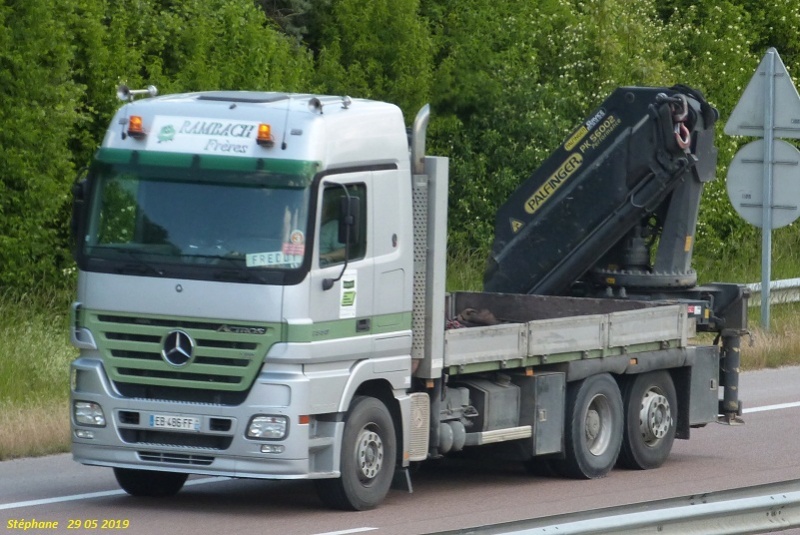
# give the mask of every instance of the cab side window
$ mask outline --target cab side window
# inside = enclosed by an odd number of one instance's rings
[[[350,232],[349,261],[364,258],[366,251],[366,188],[364,184],[352,184],[347,186],[347,194],[342,186],[332,185],[327,186],[323,193],[320,222],[319,248],[321,265],[329,265],[345,262],[345,252],[346,228],[344,220],[348,194],[351,199],[355,199],[356,208],[355,221],[357,227],[351,227]]]

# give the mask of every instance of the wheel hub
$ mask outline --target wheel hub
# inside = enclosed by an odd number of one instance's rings
[[[384,458],[384,445],[379,435],[375,432],[365,428],[360,433],[358,439],[356,452],[360,479],[363,481],[371,480],[380,472]]]
[[[603,454],[607,449],[611,440],[611,431],[610,427],[612,419],[609,400],[603,395],[596,395],[591,401],[585,415],[585,426],[584,430],[587,446],[592,455],[598,456]]]
[[[662,439],[668,432],[672,424],[671,409],[667,398],[662,394],[651,389],[643,396],[639,418],[640,426],[640,431],[644,440],[647,445],[652,446]]]
[[[599,414],[594,410],[590,410],[587,415],[586,424],[586,433],[587,439],[591,442],[595,440],[598,435],[600,431],[601,423]]]

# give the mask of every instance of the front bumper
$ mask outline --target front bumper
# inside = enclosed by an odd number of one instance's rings
[[[71,415],[72,451],[75,460],[84,464],[232,477],[275,479],[296,479],[338,477],[339,450],[344,424],[333,417],[323,421],[308,416],[309,380],[301,371],[259,374],[245,401],[235,406],[122,397],[115,389],[105,373],[100,358],[82,357],[73,362],[74,381],[71,399],[97,403],[102,407],[106,422],[104,427],[79,425]],[[244,435],[251,417],[258,414],[286,416],[289,420],[287,435],[282,440],[250,439]],[[150,422],[153,415],[175,416],[196,418],[199,424],[195,431],[155,429]],[[77,430],[90,431],[94,438],[81,438],[76,435]]]

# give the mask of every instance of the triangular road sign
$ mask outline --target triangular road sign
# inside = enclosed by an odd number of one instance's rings
[[[765,55],[747,86],[742,96],[732,112],[724,129],[725,134],[759,137],[764,137],[766,80],[766,74],[769,70],[770,62],[774,55],[774,91],[773,138],[800,138],[800,97],[782,61],[774,48],[770,48]]]

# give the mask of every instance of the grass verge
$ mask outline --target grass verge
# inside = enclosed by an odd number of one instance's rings
[[[67,410],[69,391],[69,365],[76,353],[69,343],[67,325],[68,310],[70,299],[66,292],[53,291],[37,295],[0,293],[0,315],[3,319],[0,329],[0,438],[0,460],[23,456],[38,455],[69,451],[69,418]]]
[[[42,401],[37,404],[29,404],[21,405],[9,403],[0,404],[0,461],[14,458],[40,456],[69,451],[69,420],[68,403],[65,399],[56,401]]]
[[[776,368],[784,366],[800,364],[800,303],[785,303],[770,306],[770,320],[769,330],[762,328],[760,322],[760,311],[758,307],[751,307],[749,321],[750,336],[742,338],[742,369],[749,370],[767,368]]]

